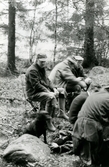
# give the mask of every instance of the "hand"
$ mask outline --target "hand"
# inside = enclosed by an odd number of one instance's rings
[[[49,95],[51,99],[54,99],[55,97],[55,93],[53,92],[49,92]]]
[[[59,96],[59,92],[55,87],[54,89],[54,93],[57,98]]]
[[[87,86],[85,82],[84,81],[80,81],[79,84],[84,90],[87,90]]]
[[[92,81],[91,78],[88,77],[84,80],[86,84],[90,85]]]
[[[77,81],[81,81],[85,78],[82,77],[77,77]]]

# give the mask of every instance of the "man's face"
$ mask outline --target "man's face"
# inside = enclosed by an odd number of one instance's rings
[[[45,68],[47,64],[47,61],[45,60],[38,60],[37,63],[41,68]]]

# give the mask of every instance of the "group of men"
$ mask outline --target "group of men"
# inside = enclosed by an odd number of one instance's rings
[[[82,89],[86,90],[87,89],[87,85],[84,79],[86,77],[84,73],[83,69],[81,65],[83,58],[79,56],[74,57],[70,58],[70,57],[67,58],[63,61],[55,66],[51,72],[49,76],[48,77],[46,72],[47,60],[47,56],[44,54],[38,54],[35,61],[28,69],[26,73],[26,89],[27,95],[29,100],[34,101],[39,101],[40,103],[40,110],[44,109],[47,110],[51,117],[54,117],[55,113],[57,100],[58,100],[59,106],[59,110],[58,117],[63,118],[67,120],[69,119],[68,115],[66,113],[65,109],[66,99],[68,94],[74,92],[78,92],[79,93]],[[54,128],[52,123],[51,125],[51,129],[55,129],[55,126]]]
[[[46,71],[47,60],[47,56],[44,54],[38,54],[35,61],[28,69],[26,73],[26,89],[29,100],[34,101],[40,101],[40,110],[46,110],[52,118],[56,115],[56,105],[58,100],[59,106],[59,111],[57,117],[66,119],[72,124],[73,128],[73,142],[74,146],[73,151],[74,154],[79,156],[85,164],[90,165],[99,165],[101,164],[100,160],[100,156],[101,146],[103,142],[103,135],[104,129],[108,126],[109,122],[109,92],[108,87],[102,88],[97,84],[93,85],[90,78],[85,74],[82,66],[83,58],[80,56],[67,57],[65,60],[57,64],[51,71],[48,77]],[[73,94],[73,97],[76,96],[74,99],[72,98],[68,114],[66,111],[66,100],[69,94]],[[49,130],[54,131],[57,130],[51,121],[49,124]]]

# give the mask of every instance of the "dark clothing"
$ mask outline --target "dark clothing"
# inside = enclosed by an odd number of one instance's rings
[[[102,124],[103,125],[109,125],[109,93],[105,91],[99,91],[101,92],[94,93],[88,97],[86,103],[83,104],[85,105],[83,105],[81,110],[78,115],[78,119],[82,117],[83,117],[94,120]]]
[[[72,62],[68,62],[68,64],[70,68],[72,73],[76,78],[81,77],[85,78],[86,76],[84,72],[84,70],[82,66],[78,64],[77,65],[74,61],[74,63]],[[80,83],[75,82],[76,80],[72,82],[73,81],[69,79],[67,82],[66,89],[67,92],[75,92],[78,88],[79,85],[80,87],[79,89],[81,89],[81,86],[78,84]]]
[[[75,124],[73,132],[75,137],[79,138],[84,138],[89,141],[92,141],[92,135],[95,135],[95,137],[93,136],[94,143],[96,138],[97,141],[97,133],[99,128],[101,131],[101,127],[109,125],[109,93],[104,91],[99,91],[101,92],[94,93],[88,97],[84,104],[83,105],[80,111],[79,110],[78,118]]]
[[[79,95],[81,91],[81,86],[78,84],[76,84],[76,85],[69,82],[68,82],[66,86],[66,91],[69,95],[71,92],[78,92]]]
[[[77,120],[74,126],[74,130],[73,133],[74,137],[75,137],[81,140],[81,139],[85,138],[84,139],[91,142],[97,143],[99,139],[99,135],[98,132],[102,131],[103,129],[100,123],[95,121],[96,120],[90,119],[89,119],[86,117],[81,117],[78,119]]]
[[[71,124],[74,124],[77,119],[78,114],[83,104],[87,98],[88,97],[88,93],[86,92],[82,92],[76,97],[75,97],[70,106],[69,113],[69,120]]]
[[[41,69],[37,64],[32,64],[28,69],[26,73],[26,90],[28,98],[32,100],[37,97],[37,93],[42,92],[48,92],[53,91],[53,86],[49,79],[48,78],[46,74],[46,73],[45,69]]]
[[[103,139],[102,135],[104,127],[109,125],[109,93],[104,90],[96,93],[94,93],[87,98],[80,111],[79,112],[77,121],[75,123],[73,131],[73,137],[77,139],[75,143],[75,139],[74,141],[74,153],[76,153],[81,144],[81,142],[84,148],[85,147],[84,142],[82,143],[83,142],[81,141],[86,141],[90,143],[90,147],[88,148],[90,151],[91,156],[91,161],[96,164],[99,163],[100,160],[99,155],[102,143],[103,143]],[[84,152],[85,158],[86,159],[87,155],[88,154]],[[81,156],[81,153],[79,153],[79,156]],[[85,160],[88,161],[90,160],[90,159]],[[83,151],[82,149],[81,152]]]
[[[73,74],[76,76],[74,77],[86,77],[86,75],[85,75],[83,67],[80,65],[72,62],[68,62],[69,65]]]

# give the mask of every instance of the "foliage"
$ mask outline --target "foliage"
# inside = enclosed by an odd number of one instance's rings
[[[15,0],[17,1],[11,0],[12,4],[15,6],[16,10],[16,42],[19,41],[25,41],[27,50],[31,49],[30,50],[32,57],[36,53],[38,41],[46,41],[48,37],[54,43],[55,43],[55,39],[56,37],[57,49],[57,59],[61,56],[65,55],[63,58],[67,56],[69,52],[68,49],[70,46],[70,53],[73,54],[80,54],[84,56],[83,52],[84,52],[85,27],[85,2],[81,0],[80,1],[76,0],[73,1],[69,0],[66,1],[62,0],[50,0],[48,1],[48,5],[52,3],[53,5],[54,3],[54,8],[48,10],[44,10],[40,8],[41,10],[40,12],[39,8],[42,4],[46,2],[46,0],[31,0],[27,1]],[[106,0],[95,0],[95,5],[94,12],[95,16],[94,31],[94,43],[95,55],[99,61],[99,65],[101,64],[101,60],[103,57],[107,57],[107,55],[109,50],[108,37],[109,39],[108,31],[109,27],[106,23],[106,19],[108,19],[109,12]],[[6,35],[8,32],[8,25],[3,23],[2,22],[0,27]],[[0,12],[1,17],[6,17],[8,9],[1,12]],[[27,36],[22,35],[20,32],[20,29],[25,32],[29,32]],[[57,1],[57,26],[56,23],[55,17],[56,15],[56,11],[55,4]],[[21,28],[19,29],[18,28],[18,24]],[[56,29],[56,36],[55,33],[55,27]],[[4,3],[6,4],[8,1]],[[0,2],[3,3],[3,1]]]
[[[78,51],[82,46],[84,49],[83,41],[84,43],[85,29],[85,4],[81,2],[81,6],[76,0],[71,4],[69,0],[68,2],[67,0],[68,4],[58,0],[58,13],[57,34],[57,38],[58,44],[61,44],[66,47],[63,48],[65,48],[64,50],[67,54],[67,47],[74,46],[75,44],[77,48],[78,46]],[[105,19],[106,19],[108,15],[108,11],[105,8],[107,4],[106,5],[106,1],[104,1],[98,0],[100,1],[95,1],[95,6],[94,10],[95,18],[94,32],[95,50],[95,55],[98,59],[98,52],[99,38],[104,44],[102,47],[101,45],[99,46],[102,51],[100,57],[102,57],[107,54],[109,50],[108,43],[108,34],[106,31],[108,30],[107,25],[103,25],[102,23],[103,19],[105,24]],[[55,20],[53,19],[54,13],[54,11],[52,11],[52,12],[48,18],[48,20],[45,24],[50,31],[52,33],[48,35],[48,37],[54,39],[55,35],[54,28],[55,24]],[[50,16],[52,19],[51,23],[50,20]],[[104,51],[104,46],[107,49],[105,50]],[[55,1],[51,1],[54,3],[55,5]],[[73,47],[72,49],[72,53],[74,53],[73,51]],[[99,26],[99,30],[98,32],[98,28]],[[79,7],[82,6],[83,8]],[[102,41],[106,40],[105,41],[105,42]],[[96,46],[97,44],[97,48]],[[105,51],[105,55],[104,53]]]
[[[9,26],[6,24],[0,24],[0,29],[2,29],[2,31],[4,34],[8,34]]]
[[[29,103],[26,101],[25,96],[25,76],[26,75],[22,74],[18,77],[12,75],[9,77],[1,77],[0,81],[1,89],[0,94],[1,92],[2,97],[9,98],[11,99],[0,99],[0,110],[3,112],[0,112],[0,136],[0,153],[2,153],[9,143],[14,140],[18,138],[22,131],[22,129],[26,127],[27,123],[33,120],[34,118],[32,115],[33,113],[31,109],[32,109]],[[65,159],[65,163],[63,167],[65,166],[65,167],[69,166],[70,167],[73,162],[76,158],[74,156],[72,159],[70,154],[69,156],[65,155],[62,159],[61,155],[56,155],[51,154],[50,159],[47,164],[44,165],[44,167],[50,166],[50,165],[54,167],[60,167],[60,166]],[[57,128],[56,132],[53,133],[47,132],[47,137],[49,144],[55,139],[60,129],[68,130],[67,129],[71,128],[70,123],[61,119],[61,122],[59,118],[55,118],[54,121]],[[5,167],[22,167],[22,165],[16,165],[12,162],[6,162],[0,155],[0,166]],[[23,62],[27,60],[22,60],[18,58],[16,60],[19,68],[22,68],[22,70],[26,70],[24,69],[23,68]],[[4,70],[4,64],[2,67],[0,63],[0,72],[1,70],[1,66]],[[31,163],[30,166],[35,165]],[[43,140],[43,137],[40,139]],[[14,99],[16,100],[11,100]]]

